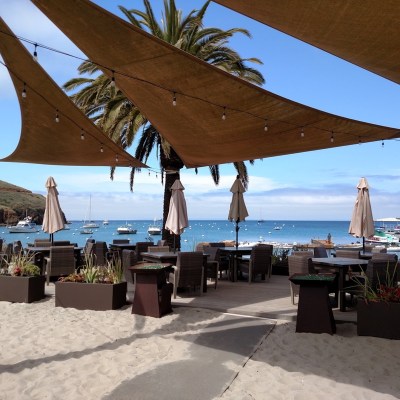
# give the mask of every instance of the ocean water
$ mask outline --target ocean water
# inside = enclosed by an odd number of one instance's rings
[[[261,241],[288,244],[301,244],[310,243],[312,239],[327,239],[328,233],[332,237],[331,241],[337,245],[361,242],[359,238],[355,238],[348,234],[349,221],[265,221],[261,223],[254,221],[244,221],[239,224],[239,242],[256,242]],[[54,240],[69,240],[83,246],[88,238],[92,238],[110,243],[115,239],[129,238],[132,243],[139,241],[146,241],[149,237],[146,229],[154,222],[149,220],[132,221],[116,221],[110,220],[108,225],[104,225],[99,221],[100,227],[94,230],[92,235],[80,234],[83,221],[74,221],[67,227],[71,229],[60,231],[54,234]],[[208,241],[212,242],[224,240],[235,240],[235,223],[223,220],[192,220],[190,225],[181,236],[181,244],[182,250],[190,251],[194,249],[197,243],[203,241]],[[0,230],[0,237],[7,243],[20,239],[24,246],[36,238],[47,238],[50,236],[42,231],[35,233],[24,233],[10,234],[4,225]],[[117,233],[117,227],[123,225],[128,222],[137,230],[137,234],[121,235]],[[153,240],[157,241],[162,236],[152,236]]]

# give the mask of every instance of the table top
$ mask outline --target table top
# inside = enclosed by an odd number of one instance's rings
[[[179,253],[180,252],[140,252],[141,256],[146,256],[154,258],[159,259],[167,257],[171,258],[172,257],[177,257]]]
[[[235,253],[251,253],[251,250],[254,248],[252,247],[237,247],[239,248],[233,247],[220,247],[220,251],[224,252]]]
[[[319,264],[332,266],[334,267],[360,265],[367,265],[369,260],[351,258],[339,257],[325,257],[323,258],[312,258],[312,262],[315,264]]]
[[[162,272],[166,270],[167,269],[171,268],[171,263],[154,263],[147,262],[143,263],[137,264],[128,268],[130,270],[135,273],[148,274],[152,274]]]
[[[313,284],[327,284],[332,283],[335,279],[335,275],[333,274],[312,274],[296,273],[289,277],[290,281],[296,284],[306,283]]]

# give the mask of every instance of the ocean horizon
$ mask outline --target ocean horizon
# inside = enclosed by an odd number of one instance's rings
[[[254,220],[247,220],[239,223],[238,242],[270,242],[284,244],[304,244],[309,243],[314,239],[325,240],[330,234],[333,244],[338,245],[360,243],[360,239],[347,234],[350,221],[313,221],[291,220],[265,220],[261,222]],[[128,238],[133,243],[140,241],[152,240],[157,241],[162,236],[149,236],[147,230],[148,226],[154,224],[154,220],[108,220],[108,225],[103,225],[103,221],[96,220],[100,227],[93,230],[93,234],[81,234],[80,231],[84,221],[72,220],[66,229],[55,233],[54,240],[68,240],[83,247],[88,238],[110,243],[115,239]],[[181,250],[193,250],[197,243],[204,241],[212,242],[226,240],[235,240],[235,223],[227,220],[189,220],[189,226],[181,236]],[[7,227],[3,226],[0,229],[0,236],[6,243],[20,239],[24,246],[34,241],[35,238],[46,238],[50,236],[39,228],[39,232],[33,233],[9,233]],[[117,234],[117,227],[127,224],[131,224],[133,228],[138,230],[136,234]]]

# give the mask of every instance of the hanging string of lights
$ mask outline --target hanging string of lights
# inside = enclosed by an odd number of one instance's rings
[[[81,61],[89,62],[103,70],[109,71],[111,76],[110,81],[111,86],[115,88],[117,75],[144,83],[165,91],[171,93],[172,103],[174,107],[178,106],[177,96],[189,98],[195,100],[201,101],[215,107],[220,108],[222,112],[221,118],[224,122],[228,117],[228,111],[232,113],[241,113],[259,120],[263,123],[262,128],[267,133],[272,123],[285,123],[294,128],[299,130],[299,134],[302,139],[306,136],[306,128],[311,126],[313,124],[307,125],[298,125],[290,121],[284,120],[267,118],[242,109],[230,107],[226,105],[216,103],[208,99],[198,97],[190,94],[177,91],[175,88],[168,88],[154,82],[128,74],[124,72],[115,70],[109,67],[81,57],[62,51],[17,35],[11,35],[7,32],[0,30],[1,33],[11,36],[23,42],[33,45],[34,47],[33,57],[37,60],[38,56],[37,49],[40,48],[62,55]],[[346,135],[358,138],[358,143],[362,144],[362,136],[349,132],[340,131],[335,132],[331,129],[327,128],[313,126],[313,129],[317,129],[321,131],[326,132],[331,143],[335,143],[334,134]],[[377,138],[376,140],[382,140],[383,139]]]

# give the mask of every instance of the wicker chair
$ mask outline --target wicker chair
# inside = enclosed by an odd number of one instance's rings
[[[155,246],[153,242],[146,241],[148,242],[137,242],[136,245],[135,249],[137,260],[138,261],[142,261],[143,259],[142,255],[140,254],[143,252],[147,252],[149,247],[151,246]]]
[[[124,249],[123,251],[122,249],[122,266],[125,280],[133,284],[134,282],[133,274],[131,272],[128,268],[136,264],[137,263],[137,259],[135,250]]]
[[[272,265],[272,261],[273,245],[268,245],[260,244],[253,247],[250,256],[250,260],[240,260],[238,263],[238,270],[241,274],[244,272],[248,274],[248,282],[250,283],[255,280],[256,275],[261,275],[261,279],[265,280],[267,275],[268,279],[269,279],[271,275]]]
[[[314,257],[314,252],[311,250],[307,251],[293,251],[290,255],[303,257],[310,258]]]
[[[74,254],[74,246],[50,246],[50,257],[45,257],[45,261],[46,279],[47,285],[49,285],[50,277],[55,276],[68,275],[74,273],[75,271],[76,262]]]
[[[129,244],[130,242],[130,240],[128,239],[113,239],[112,243],[115,244]]]
[[[360,251],[356,250],[347,250],[340,249],[336,250],[336,257],[341,257],[348,258],[359,259],[360,257]]]
[[[373,253],[371,259],[371,260],[376,261],[374,260],[385,261],[397,261],[398,259],[398,258],[397,254],[391,253]]]
[[[181,252],[178,254],[176,266],[173,267],[174,272],[169,274],[169,282],[173,284],[173,297],[176,298],[177,288],[182,288],[189,287],[195,289],[199,287],[201,296],[203,288],[204,273],[203,260],[203,252]]]
[[[312,265],[312,261],[310,257],[299,256],[295,255],[290,255],[292,256],[288,256],[288,261],[289,277],[296,273],[306,274],[314,272]],[[295,303],[295,296],[298,296],[299,292],[299,286],[289,281],[291,296],[291,301],[294,306]]]
[[[147,250],[149,252],[169,252],[170,250],[169,246],[149,246]]]
[[[50,242],[48,238],[46,239],[35,239],[34,242],[34,247],[50,247],[51,245],[51,240]]]
[[[323,258],[328,257],[328,254],[326,248],[323,246],[316,246],[314,249],[314,257],[317,258]]]
[[[207,278],[214,279],[215,283],[214,287],[216,290],[218,281],[219,263],[218,257],[219,249],[218,247],[207,246],[203,246],[203,253],[208,255],[206,267],[207,269],[207,275],[206,273]]]
[[[8,265],[8,263],[9,261],[10,263],[13,252],[13,244],[11,243],[6,244],[8,245],[1,246],[5,248],[0,252],[1,266],[2,267],[4,267]]]

